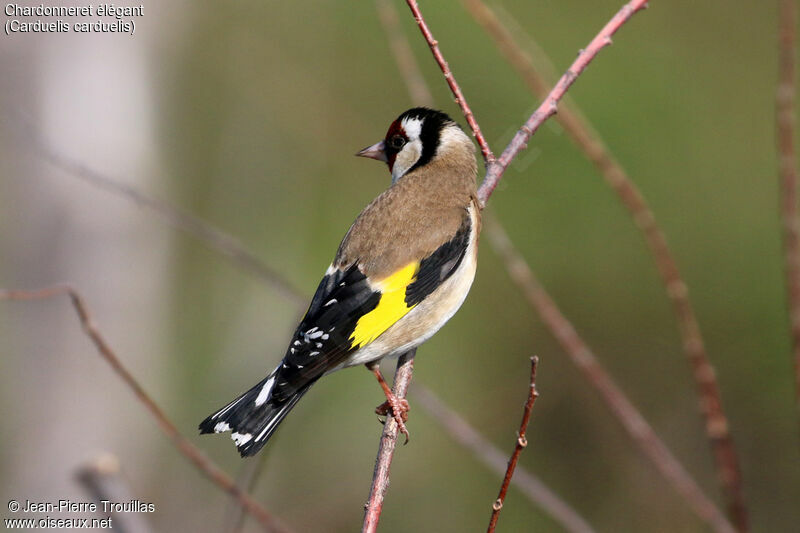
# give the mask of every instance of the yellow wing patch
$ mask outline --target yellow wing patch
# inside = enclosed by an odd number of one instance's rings
[[[416,304],[409,307],[405,301],[406,288],[414,281],[419,269],[419,263],[414,261],[376,284],[382,294],[377,307],[360,318],[350,338],[352,348],[357,348],[370,343],[416,306]]]

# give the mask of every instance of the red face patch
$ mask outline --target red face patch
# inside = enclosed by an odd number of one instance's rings
[[[391,172],[393,168],[397,154],[402,147],[402,145],[398,146],[397,137],[402,138],[404,144],[408,140],[405,132],[399,120],[395,120],[388,129],[384,140],[385,147],[384,148],[387,158],[387,163]]]

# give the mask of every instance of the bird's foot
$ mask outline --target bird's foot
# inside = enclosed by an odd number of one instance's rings
[[[376,407],[375,412],[381,416],[387,416],[391,412],[392,416],[397,424],[399,430],[405,437],[405,444],[409,443],[409,433],[406,427],[405,423],[408,419],[408,413],[410,409],[408,401],[402,398],[399,398],[390,392],[387,396],[387,401]]]

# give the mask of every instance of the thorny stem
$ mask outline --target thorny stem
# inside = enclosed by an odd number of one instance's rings
[[[169,438],[180,453],[192,463],[215,484],[228,493],[250,514],[260,523],[265,531],[286,533],[290,530],[248,494],[242,491],[234,481],[179,432],[175,425],[142,387],[117,356],[100,332],[87,305],[79,292],[69,285],[58,285],[29,291],[21,290],[0,290],[0,300],[39,300],[65,295],[69,297],[78,316],[83,329],[101,355],[111,366],[114,371],[131,390],[135,396],[155,419],[159,427]]]
[[[529,423],[533,406],[538,395],[536,384],[536,373],[538,361],[538,357],[535,356],[531,358],[531,372],[528,397],[523,412],[523,416],[517,436],[515,448],[508,462],[508,466],[497,498],[492,507],[493,510],[488,528],[486,533],[494,533],[500,512],[502,510],[507,492],[520,455],[522,451],[527,445],[526,431]]]
[[[696,316],[688,294],[688,290],[664,235],[644,197],[585,117],[574,106],[563,105],[555,117],[576,145],[580,148],[619,197],[641,230],[654,259],[677,321],[685,352],[690,362],[706,430],[714,455],[720,485],[728,502],[729,513],[740,532],[749,531],[748,514],[744,500],[739,462],[722,405],[721,396],[713,367],[709,360]],[[537,71],[530,56],[518,45],[509,31],[482,0],[461,0],[467,9],[492,38],[497,46],[535,94],[544,100],[550,89],[549,85]],[[796,342],[800,343],[800,242],[795,224],[796,259],[794,264],[797,271],[796,283],[798,315]],[[797,353],[800,358],[800,344]]]

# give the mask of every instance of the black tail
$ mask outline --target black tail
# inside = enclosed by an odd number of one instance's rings
[[[221,409],[204,420],[199,426],[201,434],[226,432],[232,431],[231,436],[242,457],[254,455],[261,449],[277,428],[283,419],[310,387],[314,382],[309,383],[285,399],[279,402],[273,401],[271,392],[275,382],[275,372],[248,391]]]

